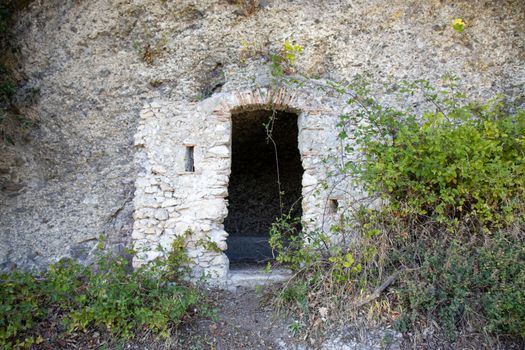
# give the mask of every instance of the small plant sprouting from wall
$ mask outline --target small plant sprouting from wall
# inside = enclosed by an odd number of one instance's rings
[[[303,52],[304,47],[290,40],[285,40],[277,51],[272,51],[255,41],[250,41],[242,40],[240,43],[239,60],[241,64],[246,63],[248,59],[258,57],[270,61],[270,69],[271,75],[275,78],[281,78],[296,73],[296,69],[295,64],[299,56]]]
[[[208,239],[202,239],[198,241],[197,241],[196,245],[201,247],[209,252],[222,253],[222,249],[219,247],[217,243]]]
[[[271,63],[271,72],[272,76],[276,79],[281,78],[285,76],[290,75],[296,72],[294,65],[296,62],[298,55],[302,53],[304,48],[298,44],[292,43],[287,40],[283,44],[282,49],[278,52],[270,55]]]
[[[466,25],[462,18],[456,18],[452,23],[452,27],[455,31],[459,33],[463,33]]]

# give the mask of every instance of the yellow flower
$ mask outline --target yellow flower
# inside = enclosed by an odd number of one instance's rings
[[[453,29],[460,33],[462,33],[463,32],[465,27],[465,22],[460,18],[458,18],[454,20],[452,24]]]

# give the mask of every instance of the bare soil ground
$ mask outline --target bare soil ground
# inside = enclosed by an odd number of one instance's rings
[[[262,303],[262,295],[251,289],[239,289],[235,292],[215,290],[209,292],[210,316],[205,318],[200,317],[186,322],[176,330],[172,336],[166,339],[160,339],[149,333],[145,333],[131,341],[116,341],[103,332],[92,331],[88,332],[81,332],[65,335],[59,321],[50,319],[44,324],[39,327],[38,333],[42,335],[43,340],[40,344],[34,345],[32,349],[43,350],[87,349],[110,350],[158,350],[173,349],[190,350],[211,349],[216,350],[267,349],[272,350],[305,348],[290,334],[288,326],[291,321],[288,317],[276,314],[272,306]]]
[[[274,307],[265,302],[263,294],[251,289],[239,289],[235,292],[216,290],[210,291],[207,302],[209,304],[208,317],[190,317],[167,339],[157,337],[147,332],[130,341],[118,341],[105,332],[92,330],[88,332],[65,333],[59,318],[50,317],[45,323],[39,325],[36,331],[44,339],[41,343],[34,345],[31,349],[42,350],[91,349],[104,350],[233,350],[312,350],[316,349],[329,350],[364,350],[439,349],[446,350],[469,349],[501,349],[518,350],[525,349],[521,343],[505,342],[491,346],[478,339],[464,339],[463,343],[452,344],[441,341],[439,337],[430,337],[426,341],[415,344],[405,337],[401,338],[400,334],[380,328],[374,329],[367,328],[366,323],[349,324],[342,329],[333,329],[321,339],[309,339],[307,343],[300,337],[294,337],[290,331],[290,326],[294,320],[290,317],[276,312]]]
[[[213,320],[201,320],[186,328],[186,334],[180,333],[180,341],[184,349],[215,349],[219,350],[240,349],[294,349],[298,347],[298,343],[289,332],[288,327],[291,321],[288,317],[276,314],[271,306],[261,303],[261,295],[253,290],[243,289],[236,292],[214,292],[214,298],[217,308],[217,318]]]

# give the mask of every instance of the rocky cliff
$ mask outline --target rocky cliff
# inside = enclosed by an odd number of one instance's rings
[[[0,146],[0,267],[5,268],[15,264],[24,268],[41,267],[63,255],[85,260],[100,235],[106,236],[112,246],[121,248],[129,244],[132,225],[134,182],[139,168],[134,162],[133,138],[142,105],[157,98],[185,101],[199,100],[219,90],[222,83],[234,88],[259,77],[268,64],[262,55],[245,56],[247,45],[268,52],[278,49],[286,39],[300,43],[305,49],[297,64],[301,71],[311,76],[340,80],[368,70],[379,80],[424,78],[433,81],[448,71],[457,74],[465,88],[477,96],[488,96],[496,92],[514,95],[522,93],[525,80],[525,3],[521,0],[494,1],[468,0],[463,1],[425,0],[420,1],[348,0],[261,0],[253,12],[240,5],[223,0],[36,0],[18,13],[14,33],[19,50],[14,68],[18,80],[21,112],[37,115],[39,122],[26,140]],[[463,33],[455,32],[450,25],[454,18],[462,18],[467,25]],[[38,91],[38,97],[27,103],[27,91]]]

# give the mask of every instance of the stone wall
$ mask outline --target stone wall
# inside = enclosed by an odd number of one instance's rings
[[[151,232],[153,219],[173,226],[177,210],[198,216],[196,232],[212,232],[219,242],[224,234],[219,223],[207,221],[206,216],[225,216],[224,189],[228,166],[226,143],[214,145],[208,142],[195,148],[196,163],[203,175],[178,175],[176,183],[164,182],[161,166],[170,173],[180,171],[171,167],[185,154],[181,143],[196,143],[201,139],[181,138],[184,129],[196,127],[205,141],[215,127],[226,137],[228,124],[212,111],[209,96],[216,92],[228,104],[238,92],[251,93],[271,85],[267,61],[260,55],[246,55],[245,42],[254,42],[262,53],[278,51],[285,39],[294,40],[306,48],[297,63],[299,71],[317,77],[340,80],[369,70],[378,81],[423,78],[435,82],[445,71],[460,75],[462,86],[475,96],[488,96],[498,91],[512,96],[522,92],[525,79],[525,6],[522,0],[405,1],[353,0],[266,0],[253,15],[246,16],[240,8],[224,0],[186,0],[168,1],[146,0],[58,0],[34,1],[18,16],[15,32],[20,52],[12,67],[20,87],[18,100],[29,100],[24,91],[40,91],[32,103],[22,104],[21,112],[39,116],[40,121],[27,140],[13,145],[0,144],[0,266],[6,268],[15,264],[27,268],[40,267],[67,255],[87,262],[100,234],[108,237],[109,245],[118,249],[131,244],[133,230],[137,241],[151,244],[162,238],[162,232]],[[195,200],[202,200],[210,212],[193,213],[180,198],[168,197],[180,187],[194,189]],[[134,146],[134,137],[146,126],[154,135],[147,144]],[[457,33],[450,26],[451,20],[461,17],[467,24],[464,34]],[[302,145],[315,151],[317,146],[307,130]],[[136,184],[139,197],[150,202],[134,208],[133,200]],[[317,180],[307,170],[303,160],[306,172],[302,185],[310,185]],[[167,143],[176,153],[153,151]],[[139,218],[141,229],[133,229],[133,211]],[[169,206],[157,207],[161,191]],[[317,115],[300,105],[293,106],[303,113]],[[166,125],[176,133],[162,133]],[[212,192],[199,193],[204,187]],[[152,191],[140,197],[140,191]],[[210,255],[209,259],[225,259]]]
[[[224,229],[224,220],[227,215],[229,178],[231,171],[232,115],[247,111],[265,110],[272,106],[277,110],[294,112],[298,114],[297,126],[298,132],[297,144],[304,172],[302,179],[302,217],[304,224],[316,228],[324,223],[328,228],[329,220],[324,220],[327,194],[317,185],[326,178],[327,169],[323,159],[337,145],[336,128],[338,113],[344,109],[344,100],[328,96],[317,89],[309,88],[294,90],[283,88],[276,90],[254,85],[250,90],[216,93],[212,97],[196,103],[178,103],[167,101],[157,101],[147,105],[141,113],[138,132],[135,136],[138,162],[142,167],[136,182],[134,224],[132,236],[135,248],[140,253],[133,263],[137,266],[162,254],[158,246],[167,250],[175,237],[189,231],[188,244],[189,255],[195,262],[194,271],[198,277],[202,272],[216,279],[224,279],[228,271],[228,259],[224,253],[207,249],[203,242],[211,241],[222,251],[227,249],[226,241],[228,234]],[[185,156],[188,145],[194,148],[194,171],[185,171]]]

